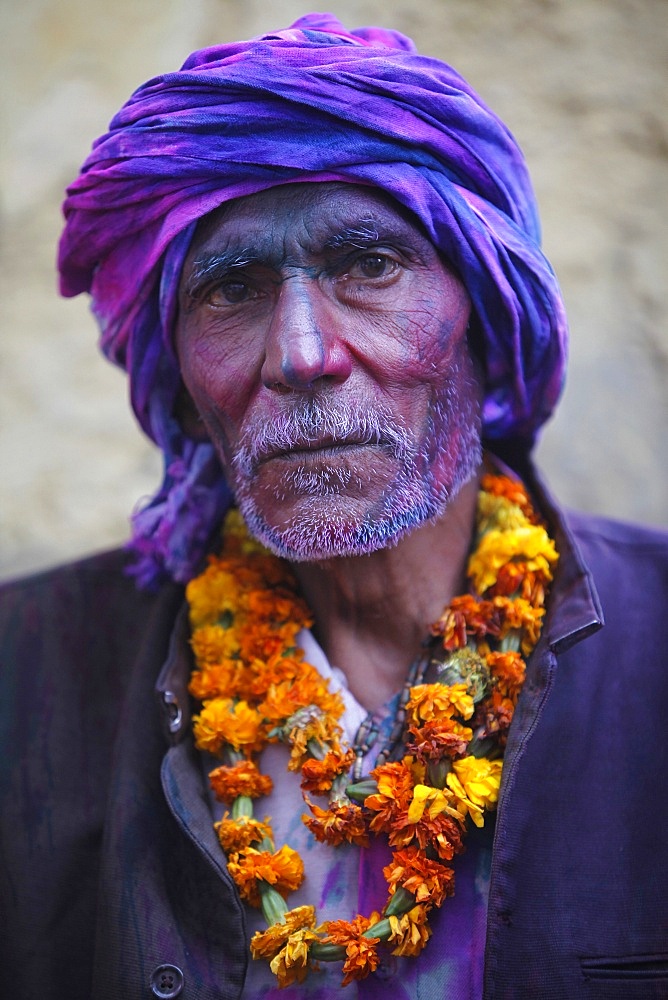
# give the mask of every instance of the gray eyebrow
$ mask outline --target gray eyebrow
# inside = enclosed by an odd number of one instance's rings
[[[350,227],[346,227],[337,233],[328,238],[325,244],[325,248],[333,250],[341,248],[343,246],[351,246],[363,249],[371,243],[378,242],[380,238],[377,226],[373,220],[362,220],[358,223]]]
[[[192,265],[192,270],[186,282],[186,292],[191,295],[201,283],[209,279],[214,279],[223,275],[236,268],[242,268],[254,263],[259,259],[258,255],[249,249],[231,249],[227,251],[223,250],[195,260]]]

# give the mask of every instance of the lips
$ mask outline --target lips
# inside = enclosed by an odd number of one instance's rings
[[[313,455],[324,452],[334,455],[339,452],[371,445],[376,445],[380,443],[361,438],[340,438],[324,437],[316,440],[307,439],[294,442],[288,447],[265,452],[256,459],[258,466],[275,459],[288,459],[293,457]]]

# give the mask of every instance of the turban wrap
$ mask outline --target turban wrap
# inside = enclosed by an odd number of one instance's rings
[[[63,206],[66,220],[59,255],[62,294],[90,292],[105,354],[129,372],[132,405],[141,426],[165,453],[164,483],[148,506],[134,515],[132,543],[138,583],[151,586],[167,575],[185,581],[201,563],[212,534],[231,498],[212,445],[187,438],[174,414],[181,383],[172,339],[180,271],[198,219],[228,200],[290,182],[336,180],[377,187],[409,209],[464,282],[473,303],[472,337],[484,374],[483,435],[487,442],[529,448],[560,394],[565,363],[566,323],[556,279],[541,250],[536,206],[524,159],[510,132],[450,66],[418,54],[409,38],[377,27],[348,32],[332,15],[310,14],[282,32],[194,52],[179,71],[157,76],[138,89],[95,143]]]

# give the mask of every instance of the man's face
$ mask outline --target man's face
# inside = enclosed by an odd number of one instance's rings
[[[319,183],[288,185],[230,202],[201,222],[182,271],[176,341],[183,379],[221,460],[249,529],[276,553],[294,560],[367,553],[392,544],[418,524],[440,515],[461,486],[475,474],[480,461],[479,389],[465,337],[471,305],[466,291],[426,237],[390,199],[373,189],[345,184]]]

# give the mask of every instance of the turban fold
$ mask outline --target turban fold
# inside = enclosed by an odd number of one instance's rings
[[[228,200],[286,183],[337,180],[378,187],[410,210],[465,284],[473,304],[473,332],[484,375],[483,436],[487,442],[513,442],[528,449],[557,401],[563,381],[567,335],[563,306],[554,274],[541,251],[537,209],[524,158],[509,131],[465,81],[447,64],[419,55],[408,37],[376,27],[347,32],[332,15],[311,13],[288,29],[245,41],[194,52],[179,71],[158,76],[138,89],[111,122],[108,133],[97,140],[64,202],[66,224],[58,251],[62,293],[67,296],[90,291],[105,354],[129,372],[132,404],[142,428],[164,450],[165,478],[154,499],[132,519],[138,583],[151,586],[166,575],[186,581],[200,564],[214,530],[231,498],[212,445],[187,438],[175,417],[175,407],[181,384],[173,343],[177,288],[182,265],[198,220]]]

